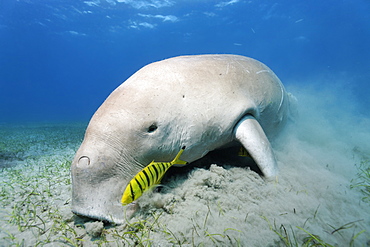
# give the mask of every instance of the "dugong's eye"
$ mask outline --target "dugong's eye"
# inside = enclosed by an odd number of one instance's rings
[[[153,124],[151,124],[148,128],[147,132],[150,133],[152,133],[156,131],[158,127],[154,122]]]

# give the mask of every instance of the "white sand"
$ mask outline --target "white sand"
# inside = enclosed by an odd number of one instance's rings
[[[299,118],[273,143],[280,170],[278,181],[265,181],[256,173],[246,168],[234,166],[228,162],[215,165],[205,164],[205,168],[193,167],[187,171],[179,169],[178,173],[167,178],[162,192],[144,195],[139,201],[140,209],[128,225],[114,226],[74,216],[70,211],[70,199],[69,164],[83,136],[84,126],[62,125],[48,128],[35,126],[29,127],[0,128],[0,166],[12,167],[1,169],[1,192],[0,196],[2,207],[0,211],[0,246],[23,244],[27,246],[71,246],[75,245],[90,246],[119,246],[137,244],[144,240],[143,245],[160,246],[285,246],[277,233],[288,237],[293,246],[300,246],[309,235],[306,231],[334,246],[350,246],[351,239],[365,229],[353,242],[354,246],[370,246],[370,203],[360,200],[364,195],[357,189],[350,188],[357,176],[356,164],[370,159],[370,118],[356,111],[357,107],[346,84],[337,84],[337,90],[320,86],[287,87],[299,100]]]

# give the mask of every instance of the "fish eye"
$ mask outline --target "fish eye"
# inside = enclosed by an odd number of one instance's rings
[[[152,133],[156,131],[158,127],[154,122],[153,124],[151,124],[148,128],[147,132],[150,133]]]

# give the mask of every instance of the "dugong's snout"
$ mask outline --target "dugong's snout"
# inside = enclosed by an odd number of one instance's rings
[[[109,165],[109,159],[103,157],[98,159],[86,154],[81,155],[77,153],[71,167],[72,185],[72,212],[78,215],[101,220],[122,224],[126,219],[130,218],[135,211],[135,205],[131,205],[123,206],[120,201],[123,193],[124,187],[127,183],[114,169],[109,169],[109,166],[118,167],[115,165]]]
[[[123,224],[126,220],[130,219],[137,209],[137,205],[133,203],[125,206],[119,203],[104,202],[100,202],[91,200],[90,199],[88,204],[82,203],[79,201],[74,201],[72,204],[72,212],[77,215],[99,220],[106,221],[118,224]]]

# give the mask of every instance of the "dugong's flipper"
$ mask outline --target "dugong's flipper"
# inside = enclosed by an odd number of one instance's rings
[[[262,128],[256,119],[252,115],[247,115],[238,122],[235,129],[235,137],[244,147],[255,161],[265,177],[270,178],[276,176],[277,172],[277,167],[276,160],[269,141],[266,136]]]

